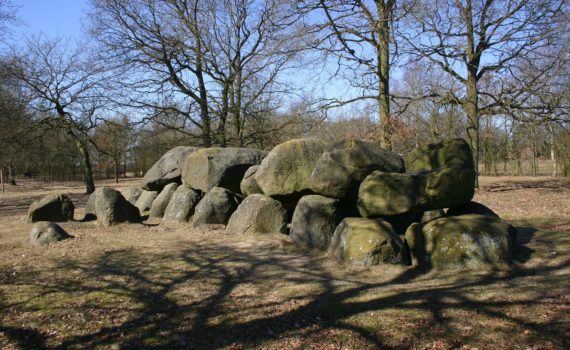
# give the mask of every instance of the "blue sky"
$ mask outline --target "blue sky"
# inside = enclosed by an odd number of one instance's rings
[[[20,39],[22,35],[28,35],[35,34],[42,32],[50,37],[56,36],[65,37],[77,37],[81,35],[82,26],[82,22],[88,7],[88,0],[11,0],[12,4],[18,7],[17,16],[22,23],[13,29],[16,39]]]

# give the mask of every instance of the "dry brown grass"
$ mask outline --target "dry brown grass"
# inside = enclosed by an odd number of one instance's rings
[[[519,254],[511,271],[449,272],[430,272],[404,267],[378,267],[363,269],[341,266],[318,253],[301,251],[283,241],[283,236],[232,235],[221,231],[200,232],[181,226],[121,225],[106,229],[97,227],[95,223],[66,222],[65,227],[75,238],[47,247],[31,247],[26,239],[31,225],[26,223],[26,210],[31,200],[49,190],[72,192],[74,199],[86,201],[79,184],[64,184],[57,188],[22,183],[18,190],[0,198],[0,348],[79,348],[304,349],[454,349],[526,349],[568,349],[569,281],[569,181],[557,179],[483,178],[476,198],[519,226]]]

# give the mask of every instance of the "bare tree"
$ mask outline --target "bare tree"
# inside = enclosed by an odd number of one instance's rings
[[[119,182],[120,167],[124,160],[132,140],[132,131],[127,117],[120,118],[108,118],[95,129],[94,141],[97,146],[97,150],[103,155],[107,157],[111,160],[113,167],[113,171],[115,182]]]
[[[317,37],[309,43],[313,47],[337,58],[338,67],[337,74],[343,76],[353,88],[359,91],[358,95],[345,99],[336,99],[329,103],[334,106],[365,100],[372,100],[376,102],[378,110],[378,117],[380,124],[380,142],[383,147],[392,149],[392,132],[390,102],[390,76],[391,68],[396,52],[393,46],[393,31],[401,19],[408,12],[408,2],[388,0],[374,1],[346,0],[336,1],[314,0],[299,1],[300,10],[308,13],[308,30]]]
[[[225,146],[228,142],[228,125],[231,121],[231,136],[236,144],[243,145],[247,144],[244,131],[248,118],[273,92],[285,90],[278,78],[290,64],[295,54],[294,46],[288,40],[291,20],[281,16],[282,10],[291,2],[282,0],[261,1],[253,0],[92,0],[93,33],[121,66],[130,69],[129,79],[121,80],[125,89],[132,93],[123,100],[124,105],[145,110],[151,119],[159,119],[163,116],[181,115],[185,119],[178,127],[178,131],[201,137],[203,146],[208,147],[215,143]]]
[[[462,84],[463,88],[460,95],[450,94],[443,97],[449,102],[461,105],[467,116],[467,134],[474,156],[475,163],[478,165],[480,117],[482,113],[492,113],[493,106],[482,105],[482,80],[489,79],[492,75],[509,74],[509,69],[513,62],[521,57],[527,56],[548,44],[557,32],[557,17],[564,0],[470,0],[462,1],[440,0],[417,1],[415,10],[407,23],[406,29],[400,33],[408,46],[411,59],[424,59],[436,69]]]
[[[72,47],[65,44],[62,39],[50,40],[38,36],[28,40],[25,48],[16,54],[17,58],[10,67],[10,74],[18,79],[32,107],[36,113],[36,123],[64,131],[73,141],[82,157],[83,169],[83,175],[87,193],[92,193],[95,189],[92,173],[89,149],[90,137],[89,132],[96,124],[96,113],[103,106],[105,99],[103,83],[108,79],[106,68],[90,59],[90,52],[82,46]]]

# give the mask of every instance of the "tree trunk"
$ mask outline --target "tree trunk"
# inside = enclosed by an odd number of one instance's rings
[[[8,181],[11,186],[16,186],[16,181],[15,177],[11,163],[8,163]]]
[[[75,141],[78,149],[82,158],[83,172],[83,177],[86,188],[86,193],[89,194],[93,193],[95,191],[95,187],[92,174],[92,170],[90,160],[90,156],[86,144],[81,140],[77,139]]]
[[[119,183],[120,160],[117,158],[115,159],[114,160],[114,173],[115,183]]]
[[[392,1],[382,2],[377,2],[378,20],[376,24],[379,41],[379,46],[377,49],[377,64],[378,68],[377,73],[379,81],[379,92],[378,97],[380,125],[380,141],[381,147],[392,150],[392,135],[393,133],[390,112],[390,108],[389,63],[389,53],[390,31],[389,27],[391,10],[393,5]]]
[[[556,156],[556,146],[554,129],[552,125],[552,123],[548,123],[548,126],[550,134],[550,153],[553,169],[552,176],[557,178],[558,174],[558,164]]]
[[[467,98],[463,106],[464,109],[467,115],[467,135],[471,150],[472,149],[474,165],[476,173],[475,184],[475,188],[478,188],[479,164],[479,132],[480,118],[478,108],[478,94],[476,77],[474,72],[469,72],[469,75],[467,83]]]

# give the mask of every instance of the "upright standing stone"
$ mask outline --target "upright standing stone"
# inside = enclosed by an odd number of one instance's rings
[[[310,247],[321,249],[326,249],[337,225],[343,218],[340,200],[317,195],[308,195],[301,198],[297,205],[293,214],[290,233],[290,237],[294,242],[301,243]]]
[[[182,185],[177,188],[169,202],[164,214],[163,222],[168,223],[187,223],[194,213],[195,208],[201,198],[200,193],[184,185]]]
[[[144,190],[141,194],[135,204],[136,207],[138,208],[141,215],[145,215],[148,214],[152,206],[153,201],[155,200],[158,195],[158,191],[148,191]]]
[[[166,185],[160,193],[152,203],[149,216],[155,218],[162,218],[167,206],[178,186],[178,183],[171,183]]]
[[[287,212],[281,203],[267,196],[260,194],[252,194],[244,199],[236,210],[232,215],[228,223],[226,230],[232,233],[285,233],[287,224]]]
[[[239,196],[232,192],[226,189],[218,187],[214,187],[203,197],[196,207],[193,220],[193,227],[198,227],[207,224],[221,224],[226,225],[231,216],[238,206],[240,201]]]
[[[97,223],[105,227],[124,222],[136,223],[141,221],[139,210],[124,198],[120,192],[112,188],[104,187],[97,190],[96,201],[96,209]]]

